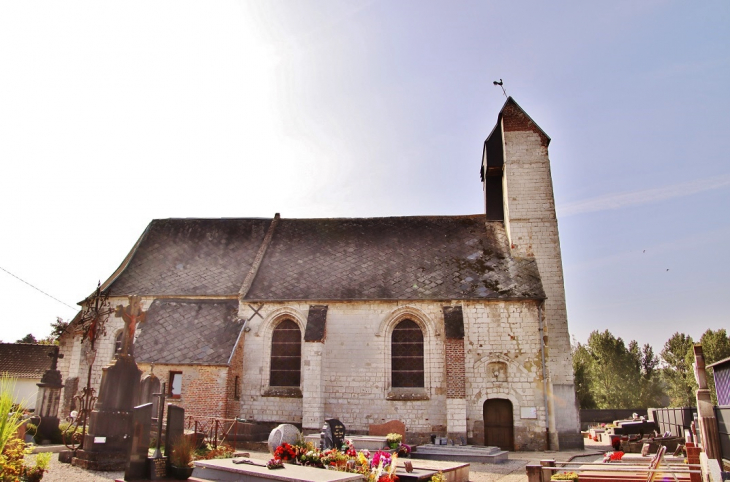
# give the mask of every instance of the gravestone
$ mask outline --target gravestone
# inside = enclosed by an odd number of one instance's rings
[[[326,439],[332,440],[333,447],[329,448],[335,448],[340,449],[343,445],[345,436],[346,428],[343,423],[336,419],[330,419],[326,421],[328,429],[326,435]]]
[[[162,383],[160,391],[150,395],[155,399],[157,408],[155,415],[150,422],[154,422],[155,430],[155,451],[152,457],[149,458],[149,472],[151,480],[158,480],[167,477],[167,470],[168,462],[167,458],[162,456],[160,449],[161,443],[162,425],[164,417],[166,387],[166,383]],[[154,409],[155,404],[152,404]]]
[[[40,381],[37,385],[38,387],[35,411],[35,415],[40,415],[42,422],[37,429],[39,438],[44,441],[49,440],[58,432],[59,426],[58,409],[60,404],[61,390],[63,388],[61,372],[57,369],[57,359],[64,358],[64,354],[59,354],[59,346],[54,346],[48,356],[52,358],[52,363],[50,369],[46,370]]]
[[[155,394],[160,392],[160,379],[152,373],[142,378],[140,386],[140,405],[143,404],[152,403],[152,413],[155,417],[159,410],[158,405],[158,398],[153,396]]]
[[[369,435],[374,436],[386,436],[390,433],[397,433],[401,435],[405,438],[406,432],[406,428],[405,424],[401,421],[397,420],[392,420],[381,424],[373,424],[369,425]],[[435,434],[432,438],[435,438]]]
[[[128,463],[125,471],[124,480],[127,481],[142,480],[147,479],[148,473],[148,451],[150,440],[150,436],[152,409],[151,402],[135,407],[133,411],[133,430],[131,450]]]
[[[184,436],[184,409],[176,405],[168,404],[167,409],[167,420],[165,440],[165,454],[169,460],[170,455],[172,451],[172,445],[177,438]]]
[[[83,441],[83,448],[77,451],[71,463],[85,469],[110,471],[117,470],[125,470],[128,460],[133,429],[133,408],[138,400],[141,373],[132,356],[121,354],[111,366],[103,368],[99,397],[89,419],[89,426]]]
[[[267,443],[270,453],[273,454],[280,445],[284,443],[294,444],[299,440],[300,433],[296,426],[289,424],[280,424],[271,431]]]

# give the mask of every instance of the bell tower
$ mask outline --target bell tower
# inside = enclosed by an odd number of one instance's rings
[[[554,431],[552,445],[564,449],[583,446],[575,395],[564,286],[562,262],[548,150],[550,138],[510,96],[500,112],[496,125],[484,143],[481,172],[487,221],[503,221],[513,257],[535,259],[547,298],[541,306],[545,327],[546,364],[549,382],[548,386],[551,403],[551,426]]]

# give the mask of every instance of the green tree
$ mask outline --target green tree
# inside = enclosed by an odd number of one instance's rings
[[[658,370],[659,361],[658,357],[654,354],[653,348],[648,344],[644,344],[640,354],[640,368],[641,376],[640,381],[639,408],[646,408],[663,406],[662,400],[665,396],[665,389],[661,374]]]
[[[659,361],[651,346],[646,344],[641,347],[633,340],[626,346],[623,340],[606,331],[595,331],[590,334],[587,344],[583,345],[575,341],[571,347],[576,393],[580,408],[645,408],[662,406],[662,400],[665,396],[664,385],[658,369]]]
[[[37,344],[38,340],[35,338],[33,334],[30,333],[28,334],[22,338],[16,341],[16,343],[20,343]]]
[[[631,351],[626,347],[622,338],[616,338],[606,329],[603,333],[595,331],[590,334],[587,345],[587,349],[592,359],[589,372],[591,391],[598,408],[640,408],[640,356],[637,344],[632,341]]]
[[[586,347],[574,340],[571,348],[574,377],[574,382],[577,400],[581,409],[586,409],[597,408],[595,400],[593,398],[590,385],[590,378],[589,373],[592,362],[591,356]]]
[[[692,388],[691,382],[694,378],[692,367],[693,359],[688,363],[687,359],[688,353],[692,353],[693,340],[690,336],[677,332],[669,338],[660,354],[665,366],[661,369],[661,375],[666,387],[667,393],[670,398],[670,407],[689,407],[697,405],[694,392]]]

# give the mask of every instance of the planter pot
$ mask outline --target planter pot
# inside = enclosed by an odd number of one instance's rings
[[[170,472],[174,479],[179,480],[187,480],[193,474],[194,467],[179,467],[170,465]]]

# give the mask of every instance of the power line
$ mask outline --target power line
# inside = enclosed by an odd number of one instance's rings
[[[24,280],[12,273],[0,266],[0,269],[13,277],[24,283],[43,294],[48,297],[76,311],[78,310],[78,307],[73,307],[38,288],[30,283]]]

